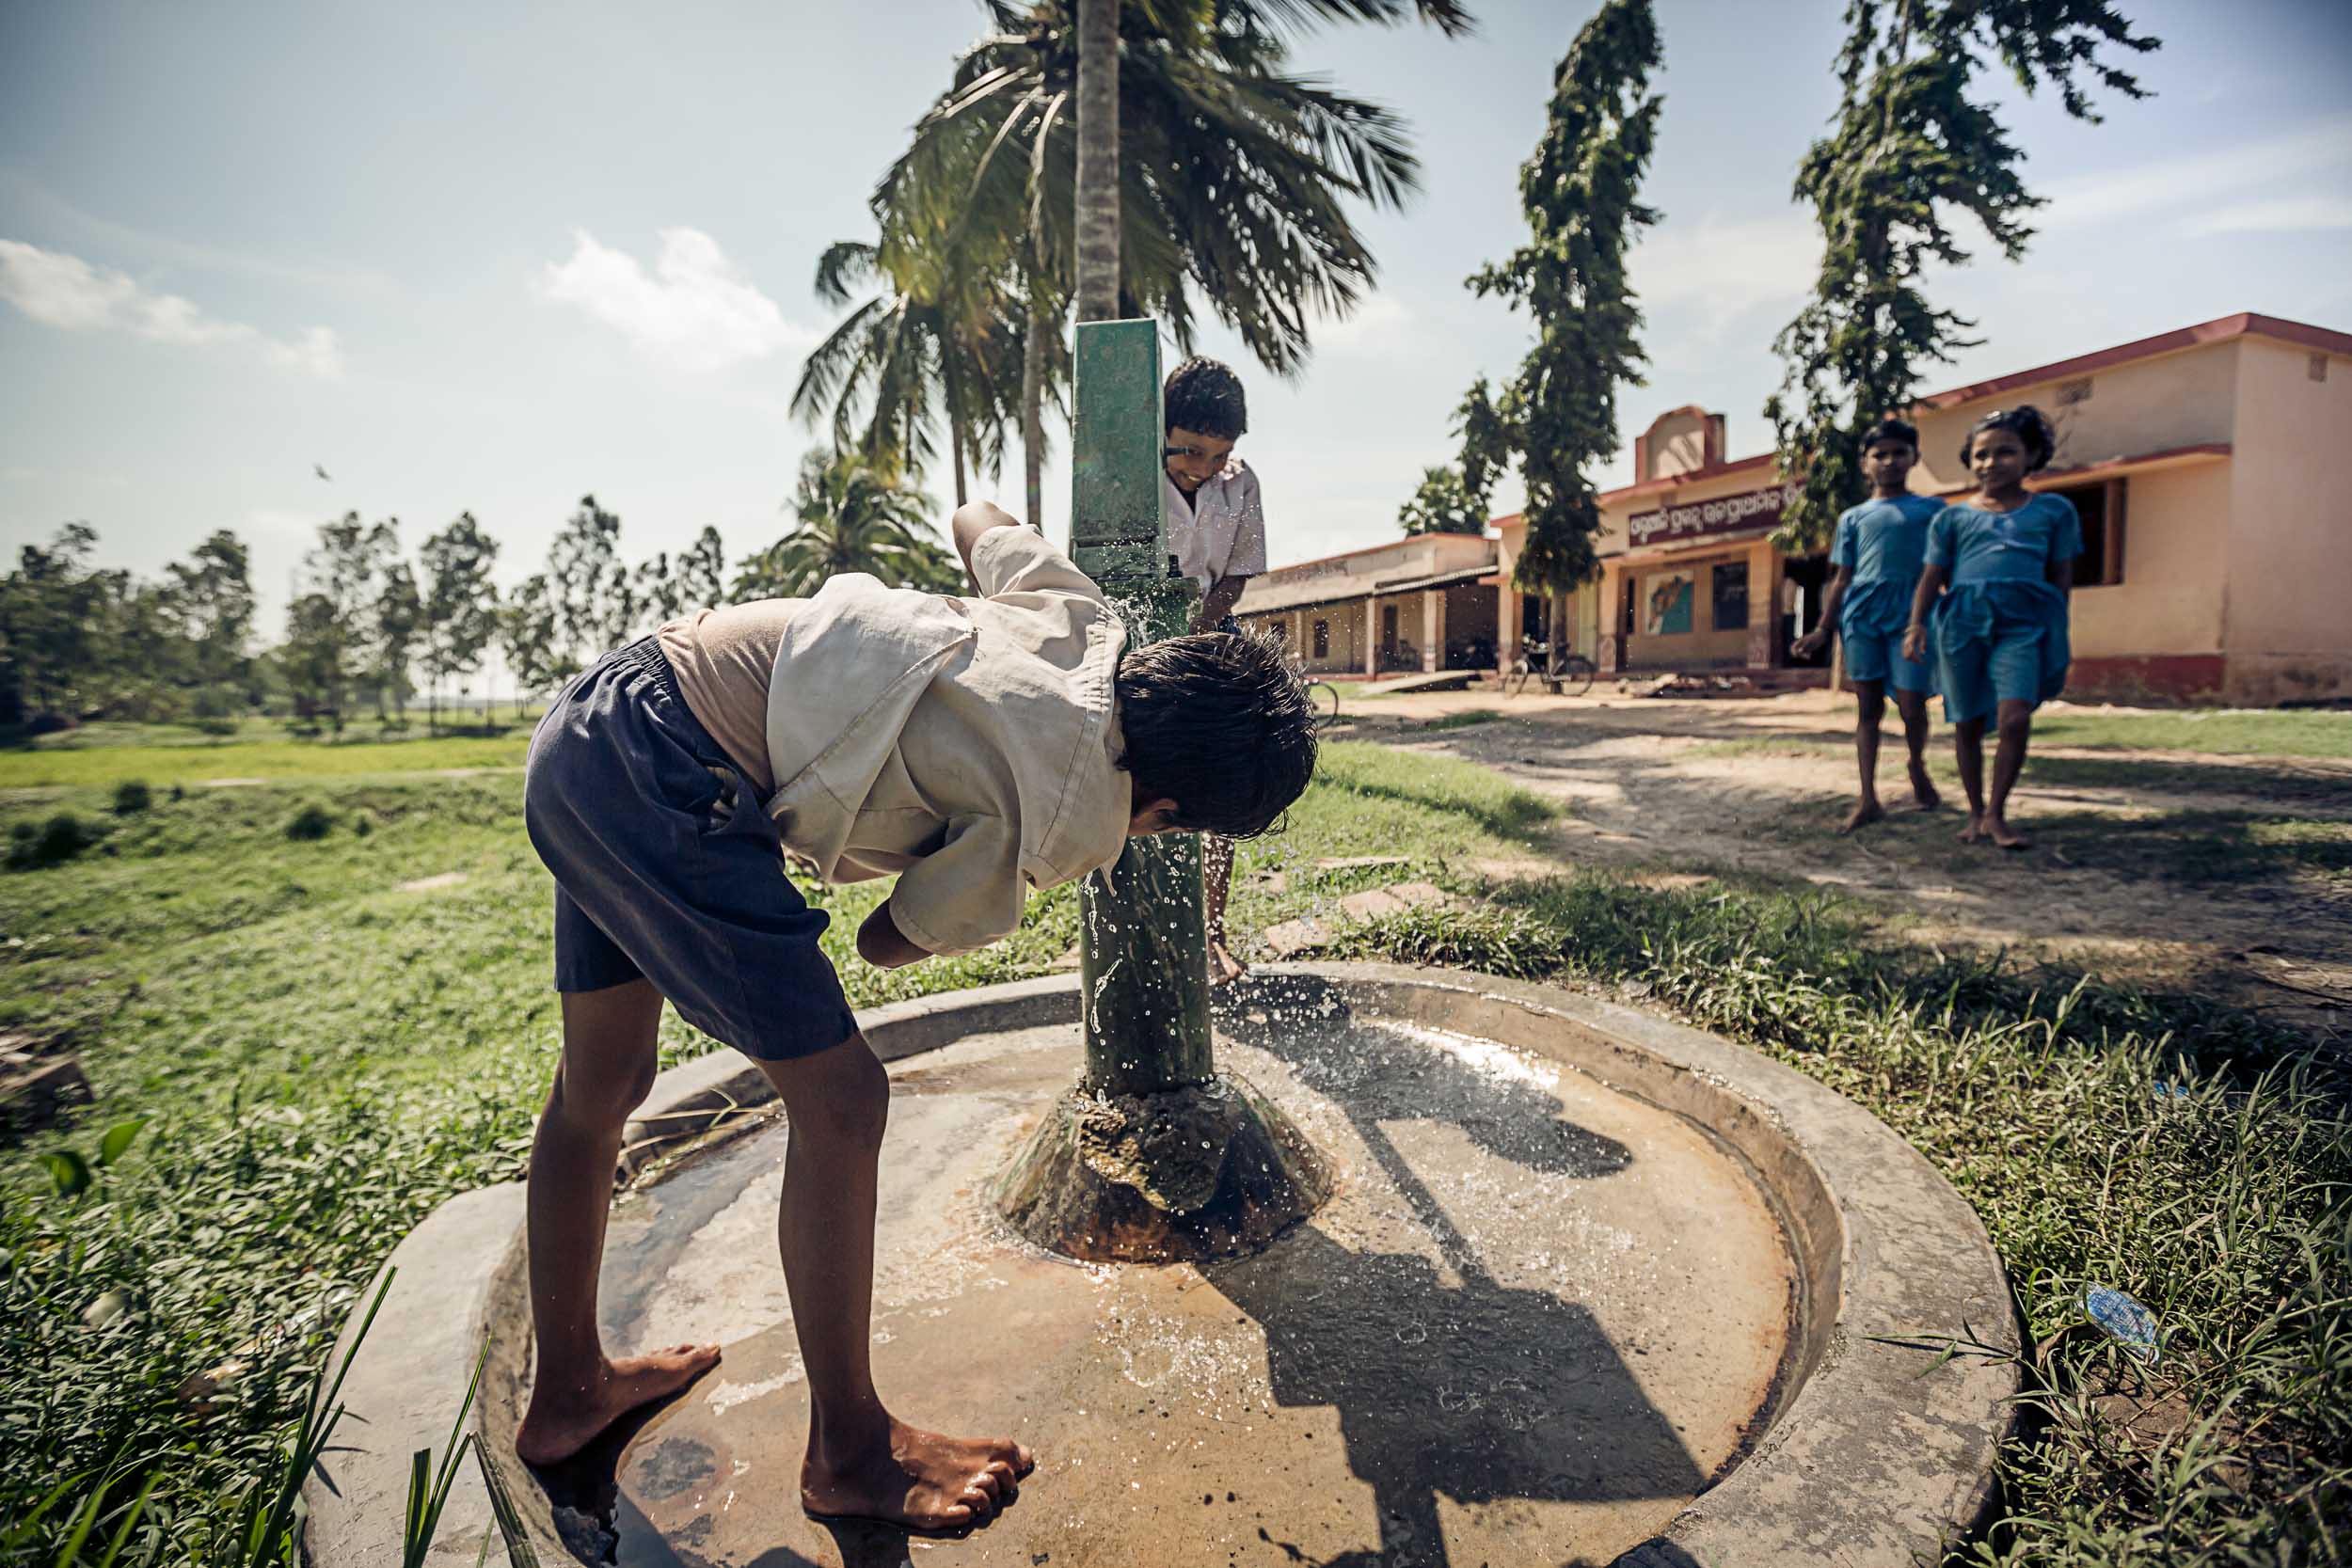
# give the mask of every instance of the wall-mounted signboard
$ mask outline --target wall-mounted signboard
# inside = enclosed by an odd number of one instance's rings
[[[1629,543],[1635,548],[1692,539],[1767,531],[1779,522],[1784,508],[1802,492],[1801,484],[1779,483],[1750,491],[1635,515],[1629,521]]]

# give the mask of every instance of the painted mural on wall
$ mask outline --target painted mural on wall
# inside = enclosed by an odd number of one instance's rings
[[[1692,631],[1695,591],[1695,574],[1690,570],[1659,574],[1648,578],[1645,633],[1652,636],[1685,635]]]

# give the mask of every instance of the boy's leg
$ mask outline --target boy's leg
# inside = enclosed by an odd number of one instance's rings
[[[1983,785],[1982,739],[1986,720],[1979,717],[1958,721],[1954,728],[1956,760],[1963,791],[1968,804],[1968,819],[1958,836],[1963,843],[1976,842],[1982,836],[1985,803]]]
[[[1898,689],[1895,701],[1903,722],[1908,753],[1908,772],[1918,808],[1922,811],[1933,811],[1941,805],[1940,795],[1931,781],[1927,766],[1925,750],[1931,732],[1928,691]]]
[[[527,1212],[530,1277],[537,1361],[529,1410],[517,1433],[516,1451],[528,1464],[549,1465],[574,1454],[626,1412],[674,1393],[720,1359],[716,1345],[682,1346],[614,1362],[605,1356],[596,1326],[598,1271],[626,1118],[649,1091],[657,1067],[656,1035],[663,998],[643,978],[598,990],[563,993],[564,1052],[533,1143],[528,1176]]]
[[[812,1056],[759,1063],[785,1103],[788,1139],[779,1225],[779,1247],[811,1396],[810,1438],[802,1474],[803,1506],[814,1515],[875,1519],[916,1529],[951,1529],[982,1523],[1017,1496],[1018,1481],[1034,1467],[1029,1453],[1009,1438],[953,1439],[907,1426],[885,1410],[871,1380],[870,1328],[879,1153],[888,1115],[888,1075],[859,1034]]]
[[[1227,984],[1247,973],[1247,966],[1232,953],[1227,935],[1225,918],[1236,846],[1232,840],[1211,834],[1202,835],[1204,907],[1211,984]]]
[[[1860,777],[1860,792],[1857,805],[1838,832],[1844,835],[1883,817],[1883,812],[1874,785],[1884,705],[1884,685],[1879,680],[1854,680],[1858,707],[1855,740]]]
[[[2003,849],[2023,849],[2029,847],[2027,840],[2010,827],[2005,818],[2006,804],[2026,756],[2033,704],[2018,699],[2002,699],[1997,705],[1998,738],[1991,792],[1984,821],[1985,834]]]

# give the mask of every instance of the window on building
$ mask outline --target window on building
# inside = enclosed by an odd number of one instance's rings
[[[1312,657],[1318,659],[1327,658],[1330,649],[1330,626],[1328,620],[1319,618],[1312,623],[1311,641]]]
[[[2086,551],[2074,563],[2074,581],[2079,587],[2116,585],[2123,581],[2125,544],[2127,480],[2119,478],[2097,483],[2058,488],[2053,491],[2073,504],[2080,519]]]
[[[1715,564],[1711,570],[1712,626],[1715,631],[1745,630],[1749,620],[1748,598],[1748,564],[1744,560]]]

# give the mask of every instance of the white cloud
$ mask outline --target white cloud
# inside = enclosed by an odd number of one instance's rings
[[[1313,340],[1317,347],[1344,350],[1391,349],[1400,346],[1412,328],[1415,319],[1404,303],[1390,293],[1376,293],[1359,300],[1351,314],[1342,320],[1324,315],[1315,327]]]
[[[2242,203],[2219,208],[2190,221],[2186,232],[2197,236],[2241,232],[2281,232],[2352,229],[2352,197],[2308,196]]]
[[[814,344],[818,334],[787,321],[777,305],[759,291],[709,235],[686,227],[662,230],[660,250],[650,275],[635,258],[605,246],[584,230],[575,230],[575,252],[566,261],[545,266],[535,287],[543,298],[578,307],[588,316],[621,332],[649,356],[682,370],[707,372]]]
[[[185,346],[210,346],[227,343],[259,345],[273,362],[322,379],[335,379],[342,373],[341,355],[332,330],[315,326],[292,342],[270,339],[254,326],[213,317],[184,296],[150,292],[122,271],[96,267],[79,258],[10,240],[0,240],[0,296],[32,320],[67,331],[120,331],[157,342]]]
[[[1764,218],[1724,222],[1710,216],[1688,223],[1665,223],[1648,230],[1628,258],[1629,283],[1645,307],[1692,307],[1711,330],[1719,330],[1755,308],[1771,305],[1792,313],[1812,286],[1820,261],[1821,241],[1813,222],[1803,214],[1792,212]]]
[[[2249,196],[2332,170],[2352,168],[2352,117],[2338,117],[2310,128],[2213,151],[2055,183],[2044,192],[2050,204],[2030,220],[2037,228],[2055,229],[2108,221],[2128,215]],[[2201,220],[2191,220],[2191,233],[2220,232]],[[2241,203],[2250,208],[2296,205],[2293,198],[2286,201]]]

